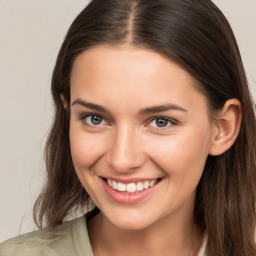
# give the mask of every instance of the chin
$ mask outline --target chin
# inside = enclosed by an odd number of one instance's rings
[[[113,222],[111,223],[114,225],[118,228],[122,230],[133,231],[137,231],[142,230],[150,226],[150,224],[145,222],[145,221],[134,220],[130,219],[121,219],[120,221],[116,220]]]
[[[107,213],[105,216],[111,224],[120,229],[125,230],[135,231],[142,230],[150,226],[155,221],[150,221],[149,216],[146,216],[142,213],[140,213],[136,211],[129,210],[127,211],[118,211],[115,213],[112,211],[109,216]]]

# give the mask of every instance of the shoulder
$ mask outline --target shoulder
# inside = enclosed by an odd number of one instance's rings
[[[85,218],[81,217],[80,218],[70,221],[64,223],[64,224],[51,228],[44,229],[37,231],[32,232],[15,238],[10,239],[0,244],[0,256],[26,256],[30,255],[37,256],[47,255],[51,256],[58,255],[69,256],[76,255],[76,248],[73,237],[79,227],[85,229],[85,232],[87,232]]]

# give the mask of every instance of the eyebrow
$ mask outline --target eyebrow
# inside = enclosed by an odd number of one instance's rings
[[[145,108],[140,110],[139,113],[141,115],[154,114],[167,111],[172,110],[176,110],[184,112],[187,112],[187,110],[175,104],[166,104],[164,105],[156,106]]]
[[[110,111],[103,107],[99,105],[93,103],[87,102],[83,100],[79,99],[76,99],[76,100],[72,102],[71,106],[78,105],[82,106],[83,107],[88,108],[104,113],[109,114],[110,112]]]
[[[141,115],[154,114],[163,112],[171,110],[175,110],[185,112],[187,112],[187,110],[175,104],[163,104],[165,105],[154,106],[141,109],[138,113]],[[71,106],[78,105],[82,106],[83,107],[92,109],[103,113],[110,114],[110,111],[102,106],[79,99],[77,99],[72,102]]]

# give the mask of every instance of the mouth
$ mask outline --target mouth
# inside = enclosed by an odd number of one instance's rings
[[[126,183],[118,181],[113,179],[101,177],[107,185],[113,189],[113,190],[129,194],[138,193],[142,191],[147,190],[152,187],[153,187],[163,179],[163,178],[152,179],[137,181],[139,182],[126,182]]]
[[[150,179],[136,179],[138,178],[133,179],[123,180],[119,179],[115,179],[108,177],[100,177],[103,185],[103,187],[106,193],[109,197],[110,198],[117,203],[122,204],[136,204],[150,197],[150,195],[154,195],[154,191],[156,191],[159,189],[161,182],[164,178]]]

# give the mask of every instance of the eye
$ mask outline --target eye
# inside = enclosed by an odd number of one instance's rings
[[[158,128],[166,128],[172,126],[174,126],[176,123],[175,122],[170,120],[166,118],[158,117],[159,118],[154,118],[149,124],[148,126],[150,126]]]
[[[83,116],[81,119],[86,125],[93,126],[106,125],[107,123],[101,116],[94,114],[90,114]]]

